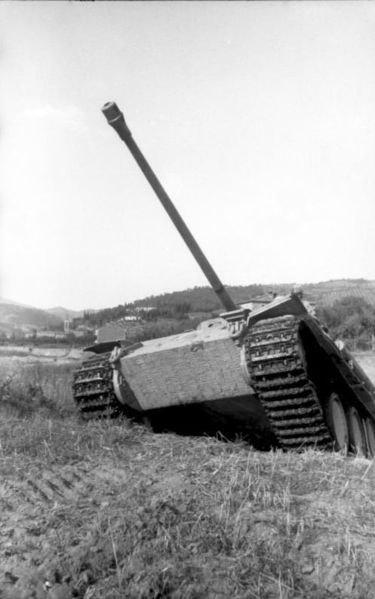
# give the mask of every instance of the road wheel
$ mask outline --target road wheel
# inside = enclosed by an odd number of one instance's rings
[[[367,442],[368,457],[370,458],[374,458],[375,456],[375,425],[371,418],[370,417],[366,417],[363,422],[366,434]]]
[[[332,392],[328,400],[327,407],[327,415],[328,425],[335,442],[335,449],[342,452],[347,453],[349,442],[349,434],[347,421],[345,411],[341,400],[337,393]]]
[[[349,410],[347,415],[348,419],[350,447],[351,451],[358,455],[366,456],[366,438],[362,420],[356,408],[352,406]]]

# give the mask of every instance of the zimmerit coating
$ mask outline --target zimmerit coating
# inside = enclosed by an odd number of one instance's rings
[[[252,391],[243,376],[240,363],[240,350],[228,336],[214,340],[197,342],[155,352],[132,354],[121,359],[121,371],[134,393],[142,409],[147,410],[162,407],[185,404],[190,404],[213,400],[249,395]]]

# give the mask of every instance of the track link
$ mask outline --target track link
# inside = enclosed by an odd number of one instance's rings
[[[250,329],[246,339],[246,355],[248,368],[251,375],[251,382],[270,420],[272,427],[281,447],[288,449],[298,449],[311,446],[322,448],[332,447],[332,440],[324,419],[324,415],[313,384],[308,378],[301,351],[301,343],[298,332],[301,319],[295,316],[284,316],[260,321]]]
[[[121,406],[114,393],[112,379],[113,375],[113,371],[109,362],[110,352],[94,356],[83,362],[80,369],[75,372],[73,386],[73,396],[80,412],[84,419],[91,419],[103,417],[117,417],[121,411]]]

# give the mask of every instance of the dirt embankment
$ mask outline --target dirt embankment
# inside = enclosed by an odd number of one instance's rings
[[[219,598],[242,599],[370,599],[374,598],[375,465],[369,460],[313,451],[297,454],[277,452],[258,453],[242,442],[226,443],[211,438],[181,437],[171,434],[158,435],[124,421],[81,423],[77,418],[71,396],[72,365],[48,363],[16,370],[15,378],[3,390],[0,412],[0,599],[182,599]]]
[[[5,599],[69,599],[76,597],[88,599],[214,598],[344,598],[371,599],[375,582],[372,566],[375,555],[373,532],[375,521],[375,473],[372,461],[310,451],[303,454],[259,453],[240,443],[231,444],[204,438],[182,438],[175,435],[155,435],[139,427],[110,423],[79,424],[73,420],[56,422],[41,419],[33,422],[12,421],[12,432],[2,424],[2,448],[0,495],[0,598]]]

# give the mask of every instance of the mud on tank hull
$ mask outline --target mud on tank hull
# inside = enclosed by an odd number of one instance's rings
[[[276,446],[296,450],[308,447],[348,449],[370,456],[375,455],[375,390],[370,380],[348,352],[339,349],[317,321],[307,312],[299,297],[290,295],[248,315],[246,327],[243,312],[224,314],[222,318],[204,322],[194,331],[137,344],[124,349],[114,343],[102,349],[116,348],[89,358],[76,373],[73,386],[76,403],[84,418],[115,416],[122,412],[141,416],[160,430],[167,429],[190,433],[219,431],[226,437],[239,432],[255,446],[264,449]]]

